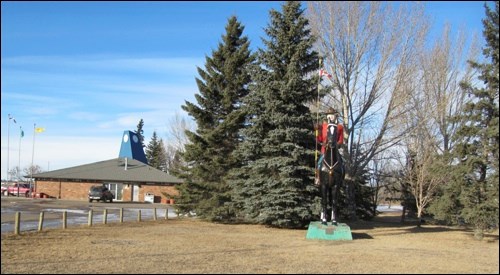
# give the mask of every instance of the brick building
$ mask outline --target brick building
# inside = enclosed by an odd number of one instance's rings
[[[115,194],[115,201],[134,201],[141,202],[145,201],[146,194],[149,197],[154,196],[155,202],[168,202],[173,203],[171,196],[179,195],[175,185],[182,183],[181,180],[162,171],[148,165],[142,148],[136,134],[130,131],[125,131],[123,137],[119,157],[114,159],[78,166],[46,172],[35,174],[32,176],[35,181],[35,193],[40,194],[44,194],[50,197],[62,199],[87,200],[90,187],[94,185],[105,185]]]

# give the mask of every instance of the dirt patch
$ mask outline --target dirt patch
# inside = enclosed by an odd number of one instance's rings
[[[466,229],[428,225],[418,228],[413,225],[401,225],[393,213],[377,217],[374,221],[349,223],[353,233],[353,241],[306,240],[306,230],[284,230],[255,225],[231,225],[215,224],[187,218],[181,219],[98,225],[90,228],[83,226],[64,230],[57,229],[40,232],[23,233],[18,236],[10,234],[2,234],[1,245],[1,273],[186,273],[460,273],[499,273],[499,254],[498,231],[488,234],[482,242],[474,240],[472,232]]]

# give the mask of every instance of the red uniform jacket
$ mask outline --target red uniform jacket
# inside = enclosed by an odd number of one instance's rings
[[[325,145],[324,147],[323,142],[327,140],[327,133],[328,123],[324,123],[322,124],[321,133],[319,133],[317,137],[317,141],[321,143],[322,145],[321,149],[321,153],[324,154],[325,150]],[[341,123],[337,124],[337,144],[339,145],[343,144],[343,124],[339,124]]]

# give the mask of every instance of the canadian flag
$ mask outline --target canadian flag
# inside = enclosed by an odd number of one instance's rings
[[[326,77],[330,78],[333,77],[329,74],[328,74],[326,70],[322,69],[320,69],[319,74],[320,77],[324,76],[328,76]]]

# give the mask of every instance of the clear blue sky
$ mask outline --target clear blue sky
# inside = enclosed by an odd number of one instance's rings
[[[197,66],[204,68],[205,56],[218,46],[229,16],[236,15],[245,28],[244,35],[249,37],[253,49],[260,47],[265,28],[269,22],[269,11],[273,8],[281,11],[281,2],[121,2],[29,2],[1,1],[1,179],[7,178],[7,155],[9,155],[9,169],[19,165],[23,169],[31,164],[32,159],[45,170],[59,169],[118,157],[122,132],[126,130],[135,130],[140,119],[144,119],[144,133],[147,144],[154,130],[162,138],[168,142],[169,123],[176,114],[186,116],[181,107],[185,100],[195,102],[194,95],[198,92],[195,80]],[[427,12],[435,20],[433,30],[440,34],[444,22],[449,22],[453,28],[464,27],[471,33],[476,32],[482,40],[483,2],[458,2],[428,2]],[[44,127],[47,131],[33,136],[35,122],[37,127]],[[26,135],[20,140],[20,125]],[[15,118],[17,124],[8,118],[8,114]]]

